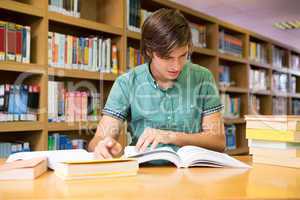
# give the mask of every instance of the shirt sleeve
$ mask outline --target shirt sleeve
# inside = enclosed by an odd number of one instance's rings
[[[127,76],[121,76],[117,78],[117,79],[114,83],[111,89],[107,100],[104,108],[101,112],[105,115],[108,115],[117,119],[124,121],[127,119],[129,112],[130,105],[129,100],[129,92],[128,81],[126,77]]]
[[[204,97],[203,98],[203,102],[202,111],[203,116],[206,116],[213,113],[221,111],[223,108],[224,107],[221,102],[218,89],[216,86],[216,84],[213,76],[211,72],[207,70],[207,73],[205,73],[205,77],[204,77],[200,91],[200,96]]]

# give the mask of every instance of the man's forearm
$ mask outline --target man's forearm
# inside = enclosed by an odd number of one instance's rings
[[[178,146],[192,145],[207,148],[213,150],[222,152],[225,148],[225,137],[221,130],[219,133],[213,133],[210,131],[204,131],[200,133],[189,133],[179,132],[167,131],[169,135],[171,145],[172,144],[174,144]]]

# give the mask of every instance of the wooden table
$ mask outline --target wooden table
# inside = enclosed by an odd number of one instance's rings
[[[162,199],[178,199],[182,200],[191,199],[206,199],[219,198],[223,199],[260,198],[300,198],[300,170],[298,169],[258,164],[253,164],[253,168],[249,170],[234,169],[226,168],[199,168],[179,169],[170,166],[166,167],[141,167],[137,176],[127,177],[96,179],[98,180],[80,180],[64,181],[55,176],[53,172],[49,171],[33,181],[0,181],[0,199],[97,199],[140,199],[138,200],[151,199],[155,200]],[[251,157],[247,156],[241,156],[236,158],[251,164]]]

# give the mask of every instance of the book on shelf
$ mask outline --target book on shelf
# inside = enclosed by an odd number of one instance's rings
[[[10,22],[0,21],[0,61],[13,61],[23,63],[29,63],[30,61],[30,52],[31,34],[31,30],[30,26],[25,26],[18,24],[17,24]]]
[[[141,4],[140,0],[127,0],[127,26],[128,30],[136,32],[141,32]]]
[[[249,89],[255,91],[266,91],[268,89],[269,85],[267,79],[268,81],[267,75],[267,71],[263,69],[255,69],[251,68],[249,72]]]
[[[243,43],[239,36],[227,33],[224,29],[221,29],[219,32],[219,50],[221,53],[225,53],[239,57],[242,57],[243,55]]]
[[[252,41],[250,41],[249,48],[249,59],[252,61],[263,64],[267,64],[267,49],[265,44]]]
[[[300,100],[298,99],[292,99],[292,114],[295,115],[300,115]]]
[[[0,122],[11,121],[37,121],[37,114],[39,106],[39,85],[20,85],[0,84]]]
[[[239,97],[229,95],[231,94],[221,93],[220,96],[221,101],[224,106],[224,108],[222,112],[224,117],[231,118],[238,118],[240,117],[241,109],[241,98]]]
[[[96,92],[80,91],[67,91],[67,89],[64,82],[52,81],[48,81],[48,122],[75,122],[94,121],[98,121],[100,114],[100,94]]]
[[[7,163],[0,165],[0,180],[32,180],[38,177],[47,171],[47,158],[45,157],[37,157],[27,160],[17,160],[13,162]]]
[[[137,151],[135,146],[126,146],[124,152],[124,158],[136,158],[139,164],[157,160],[163,160],[168,161],[174,164],[177,168],[198,167],[230,167],[245,168],[249,168],[249,166],[240,161],[233,158],[224,153],[220,153],[199,147],[193,146],[186,146],[179,148],[176,153],[171,147],[160,147],[152,150],[148,149],[142,153]]]
[[[143,56],[141,50],[129,46],[127,49],[127,70],[128,70],[144,63],[145,61]]]
[[[90,179],[110,177],[130,176],[137,175],[139,167],[138,163],[136,159],[130,159],[117,158],[113,159],[98,160],[84,161],[67,161],[58,163],[55,169],[55,175],[64,180],[85,179]]]
[[[189,23],[191,31],[192,37],[192,42],[194,47],[205,48],[207,47],[206,32],[206,26],[204,25],[197,24],[193,23]]]
[[[280,68],[287,68],[287,52],[284,50],[273,45],[272,48],[272,61],[273,67]]]
[[[26,152],[30,151],[30,144],[29,142],[21,141],[15,141],[13,142],[0,142],[0,158],[5,158],[12,154],[19,152]]]
[[[236,149],[237,145],[236,147],[236,126],[233,124],[229,124],[231,125],[225,125],[225,129],[226,143],[226,148],[227,150]]]
[[[257,114],[261,113],[261,98],[259,96],[255,95],[250,95],[249,102],[250,100],[249,105],[249,113],[252,114]]]
[[[61,14],[65,15],[79,18],[80,16],[80,0],[49,0],[48,9],[49,11],[61,13]]]
[[[300,56],[298,55],[292,54],[291,57],[291,69],[295,70],[296,71],[300,71]]]
[[[221,87],[225,87],[234,86],[235,84],[235,82],[231,80],[230,71],[230,66],[226,65],[220,65],[219,68],[219,84]]]
[[[297,93],[297,80],[296,76],[291,76],[290,79],[291,77],[290,84],[290,92],[294,94]]]
[[[112,43],[111,38],[105,38],[92,36],[88,37],[78,37],[70,35],[65,35],[60,33],[52,32],[48,32],[48,64],[52,67],[83,70],[97,72],[102,72],[118,74],[118,50],[116,45]]]
[[[85,149],[86,147],[87,141],[83,139],[71,139],[70,136],[63,134],[58,133],[54,133],[48,136],[48,150],[58,150],[77,149]]]
[[[288,111],[288,102],[287,98],[283,97],[273,97],[272,100],[272,113],[275,115],[287,115]]]
[[[272,77],[272,86],[274,91],[283,92],[288,92],[289,81],[288,80],[288,74],[283,73],[273,72]]]

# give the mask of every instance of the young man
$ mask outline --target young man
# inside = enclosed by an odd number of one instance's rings
[[[119,155],[122,149],[121,145],[117,141],[119,133],[124,121],[128,119],[132,140],[131,145],[136,145],[137,149],[141,151],[145,151],[147,147],[155,148],[159,146],[167,145],[176,148],[187,145],[194,145],[218,151],[224,151],[225,145],[224,126],[222,116],[220,112],[222,107],[216,86],[211,72],[205,68],[188,61],[192,46],[190,28],[186,19],[177,11],[166,9],[160,9],[147,18],[142,28],[142,34],[141,45],[144,56],[147,62],[124,74],[117,79],[112,88],[103,111],[103,117],[99,123],[97,131],[94,137],[89,144],[89,150],[94,152],[100,158],[110,158]]]

